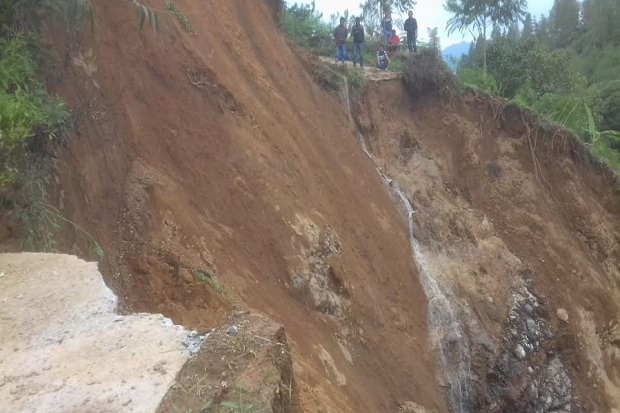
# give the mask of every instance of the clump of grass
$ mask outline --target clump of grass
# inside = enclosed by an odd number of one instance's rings
[[[327,90],[340,92],[345,85],[345,79],[342,74],[329,65],[327,64],[320,64],[317,68],[314,74],[315,79],[319,85],[323,88]]]
[[[200,282],[205,283],[211,287],[215,291],[223,298],[233,307],[237,307],[237,305],[220,283],[217,282],[213,277],[209,275],[205,272],[199,269],[192,269],[192,272]]]
[[[185,32],[195,37],[197,34],[194,29],[186,15],[178,9],[176,5],[171,1],[167,0],[165,4],[167,9],[177,20]]]
[[[359,90],[364,88],[365,84],[365,78],[364,69],[360,68],[346,68],[345,75],[347,79],[349,87],[354,90]]]
[[[262,413],[266,411],[264,409],[260,409],[254,406],[254,399],[250,391],[243,386],[236,383],[235,388],[235,400],[226,400],[221,402],[219,406],[225,408],[224,412],[229,413]]]

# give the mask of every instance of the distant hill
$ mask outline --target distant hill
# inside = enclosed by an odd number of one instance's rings
[[[447,61],[449,56],[458,59],[463,55],[468,53],[470,46],[470,42],[463,42],[446,47],[442,52],[442,57]]]

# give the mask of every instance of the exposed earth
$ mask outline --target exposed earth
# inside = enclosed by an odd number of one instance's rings
[[[591,159],[574,137],[503,101],[470,91],[450,100],[431,95],[413,96],[397,75],[379,80],[369,70],[365,89],[352,93],[349,106],[341,94],[318,87],[307,60],[278,33],[274,1],[176,2],[194,26],[196,37],[183,32],[174,18],[162,11],[159,32],[139,31],[133,8],[122,2],[94,4],[97,33],[82,32],[77,43],[66,39],[62,30],[50,30],[46,38],[57,57],[56,75],[48,85],[63,97],[78,116],[66,148],[59,148],[54,195],[65,217],[91,232],[106,252],[99,266],[123,313],[160,313],[186,328],[212,333],[201,352],[183,368],[160,410],[218,408],[235,393],[266,412],[620,412],[620,340],[618,283],[620,275],[620,197],[614,176]],[[437,295],[420,282],[431,276],[463,335],[450,334],[436,309]],[[82,237],[67,229],[60,249],[93,261],[96,257]],[[18,230],[7,218],[0,220],[0,242],[6,250],[15,249]],[[412,230],[420,252],[413,258],[407,214],[397,188],[414,209]],[[359,146],[365,141],[370,157]]]

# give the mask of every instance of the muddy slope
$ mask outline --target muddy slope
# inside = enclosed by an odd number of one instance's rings
[[[415,207],[415,231],[431,267],[458,306],[460,318],[468,332],[471,358],[469,411],[498,412],[607,412],[620,410],[620,368],[619,284],[620,278],[620,200],[617,182],[593,163],[567,133],[541,124],[536,116],[489,97],[467,92],[461,101],[444,101],[431,97],[410,97],[399,80],[370,85],[353,106],[357,125],[365,135],[375,163],[399,184]]]
[[[140,34],[134,10],[122,2],[93,2],[98,25],[94,38],[85,32],[78,43],[66,48],[61,37],[54,37],[61,76],[52,85],[78,114],[75,133],[60,156],[58,195],[65,216],[92,232],[107,254],[101,266],[107,282],[119,296],[122,310],[159,312],[188,327],[204,330],[218,325],[236,306],[262,311],[285,328],[291,346],[302,411],[396,411],[402,401],[413,401],[432,411],[446,411],[442,393],[435,379],[435,360],[429,348],[425,299],[408,249],[406,221],[395,207],[368,159],[358,150],[353,123],[337,98],[319,89],[276,29],[270,2],[237,0],[224,2],[175,2],[191,21],[197,36],[187,35],[170,15],[161,10],[158,36],[146,29]],[[91,254],[83,240],[76,238],[66,248],[85,257]]]

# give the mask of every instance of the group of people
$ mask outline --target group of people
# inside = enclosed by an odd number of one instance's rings
[[[381,70],[387,70],[390,62],[388,52],[395,52],[400,46],[401,41],[394,28],[390,10],[386,11],[382,21],[381,27],[383,34],[376,56],[375,66]],[[355,67],[358,62],[362,68],[364,64],[363,57],[364,53],[365,33],[364,28],[361,23],[361,19],[357,17],[354,24],[351,29],[351,34],[353,41],[353,50],[352,61]],[[348,55],[346,47],[346,41],[349,34],[345,18],[341,18],[340,23],[334,30],[334,37],[336,44],[336,64],[340,61],[344,64]],[[413,16],[413,12],[410,10],[408,19],[405,21],[404,28],[407,35],[407,46],[409,51],[417,52],[417,48],[416,44],[418,28],[417,21]]]

